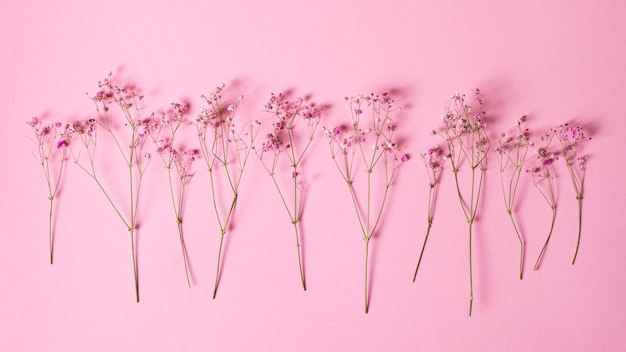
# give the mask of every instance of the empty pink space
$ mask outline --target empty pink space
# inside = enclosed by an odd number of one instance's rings
[[[624,101],[626,49],[626,4],[619,1],[434,2],[420,1],[119,1],[28,1],[0,3],[0,43],[0,112],[5,125],[0,131],[1,194],[0,275],[0,350],[9,351],[625,351],[626,302],[624,202]],[[298,96],[324,107],[294,184],[288,160],[281,159],[273,180],[253,149],[239,181],[237,200],[220,253],[221,223],[215,215],[209,169],[203,155],[193,162],[182,208],[189,288],[166,169],[151,140],[139,156],[151,155],[143,176],[133,236],[140,302],[136,301],[130,233],[121,218],[130,213],[128,167],[120,152],[130,150],[128,141],[118,145],[99,129],[95,166],[113,203],[119,204],[120,217],[94,181],[73,159],[89,160],[75,137],[65,163],[52,217],[54,264],[50,265],[48,187],[28,122],[35,115],[45,123],[82,121],[98,116],[91,99],[110,70],[118,83],[135,87],[143,96],[139,117],[147,117],[181,101],[189,106],[177,145],[200,151],[195,121],[209,95],[223,82],[225,100],[244,95],[235,115],[238,122],[260,122],[255,148],[261,148],[276,119],[264,107],[272,93],[289,92],[292,103]],[[394,171],[378,226],[369,241],[367,287],[365,283],[365,240],[355,208],[367,214],[367,165],[354,165],[355,207],[349,185],[333,160],[331,146],[322,128],[352,127],[354,111],[343,98],[373,93],[393,94],[393,152],[410,157]],[[472,228],[472,316],[468,317],[470,297],[469,228],[459,198],[449,158],[443,161],[428,240],[415,282],[413,276],[428,226],[429,177],[420,154],[436,144],[445,147],[445,140],[429,132],[441,129],[446,102],[457,91],[471,103],[475,87],[484,96],[484,127],[491,142]],[[578,237],[578,201],[561,151],[554,163],[554,199],[557,206],[553,231],[537,270],[533,269],[551,228],[552,208],[525,170],[538,162],[535,150],[543,145],[540,136],[550,127],[565,123],[583,127],[590,139],[576,150],[586,157],[580,245],[575,264],[571,265]],[[512,134],[524,114],[534,144],[520,178],[512,211],[525,246],[520,280],[520,244],[505,206],[496,149],[501,133]],[[376,215],[386,187],[384,170],[372,172],[371,212]],[[231,199],[227,175],[214,174],[220,214],[227,214]],[[464,161],[457,172],[465,204],[471,200],[471,167]],[[115,131],[128,130],[117,111],[111,108]],[[299,208],[297,248],[290,206]],[[213,297],[219,252],[220,259],[219,287]],[[59,157],[50,159],[53,173],[59,170]],[[375,129],[375,122],[363,121],[363,129]],[[298,254],[307,288],[302,288]],[[365,290],[369,300],[369,313],[364,312]]]

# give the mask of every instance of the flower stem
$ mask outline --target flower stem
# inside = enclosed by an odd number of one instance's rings
[[[582,196],[578,194],[577,198],[578,204],[578,234],[576,247],[574,255],[572,262],[572,265],[574,265],[577,257],[581,237],[582,221]]]
[[[414,274],[413,278],[413,282],[415,282],[419,267],[421,263],[422,259],[425,249],[429,234],[432,225],[432,221],[429,219],[424,242],[421,249],[419,257]]]
[[[519,273],[519,277],[521,281],[523,278],[523,272],[524,252],[524,243],[514,219],[513,214],[512,216],[512,211],[508,211],[509,215],[514,228],[517,236],[520,243],[520,252]]]
[[[218,288],[220,275],[221,254],[223,246],[223,242],[225,234],[225,231],[222,231],[218,253],[217,264],[215,281],[214,286],[213,294],[212,298],[215,299]]]
[[[552,219],[549,233],[536,262],[534,268],[534,270],[538,270],[541,261],[548,244],[549,241],[552,234],[556,216],[556,207],[552,205]]]
[[[298,165],[295,161],[295,152],[293,147],[292,150],[292,157],[294,161],[293,166],[293,174],[294,196],[293,213],[294,218],[292,222],[294,226],[297,248],[298,260],[299,268],[303,290],[306,291],[306,285],[301,256],[301,247],[299,239],[298,222],[300,218],[301,214],[300,213],[302,209],[298,207],[298,186],[297,182],[298,172]],[[291,143],[292,141],[292,136],[290,131],[289,136]],[[300,193],[300,201],[302,201],[303,194]],[[300,160],[303,155],[301,153]]]
[[[473,280],[472,259],[472,227],[473,221],[470,221],[469,224],[469,279],[470,287],[469,308],[469,316],[471,317],[472,313],[473,301]]]
[[[50,263],[52,266],[53,262],[53,235],[52,231],[53,209],[53,203],[54,197],[50,195],[49,199],[50,203],[49,214],[49,249]]]
[[[173,180],[171,174],[171,166],[167,166],[169,185],[171,198],[176,218],[177,225],[183,258],[185,271],[188,287],[191,287],[188,266],[188,261],[186,248],[184,240],[183,232],[182,219],[182,214],[184,194],[184,183],[179,177],[178,201],[177,205],[173,187]]]
[[[139,295],[138,274],[136,259],[135,247],[134,230],[135,229],[130,229],[131,248],[132,252],[132,260],[133,264],[134,280],[135,286],[136,302],[140,301]]]
[[[295,229],[295,234],[297,247],[298,261],[302,285],[303,290],[306,291],[306,285],[303,267],[301,257],[301,247],[299,239],[299,234],[297,224],[297,220],[292,222],[294,223],[293,224]]]
[[[182,225],[182,220],[181,222],[180,218],[176,221],[178,222],[178,226],[179,238],[181,245],[182,253],[184,264],[186,277],[188,285],[188,287],[191,287],[189,272],[188,267],[188,261],[186,247],[184,240]]]
[[[364,302],[365,306],[365,314],[368,314],[369,309],[368,282],[368,267],[369,247],[369,243],[370,239],[366,237],[365,242],[365,274],[364,278],[365,278],[364,282],[365,282],[364,288],[365,300]]]

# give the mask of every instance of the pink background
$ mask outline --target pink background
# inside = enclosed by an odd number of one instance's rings
[[[624,109],[626,46],[626,4],[622,1],[477,1],[464,5],[455,1],[182,1],[26,1],[1,2],[0,41],[0,115],[6,125],[0,131],[2,233],[0,240],[0,344],[5,351],[236,351],[399,350],[626,351],[626,264],[624,226]],[[444,102],[454,91],[484,90],[493,135],[508,129],[524,113],[535,132],[569,120],[585,126],[594,138],[584,150],[589,156],[581,249],[575,267],[570,264],[576,240],[576,201],[563,168],[557,176],[559,211],[552,241],[539,272],[531,269],[549,227],[549,209],[525,176],[522,180],[518,217],[527,242],[525,277],[521,283],[516,275],[518,247],[502,202],[496,160],[492,155],[474,244],[475,300],[473,317],[468,318],[467,228],[446,169],[429,244],[417,283],[410,282],[425,228],[427,184],[421,161],[415,157],[398,172],[381,229],[373,242],[370,314],[362,313],[363,245],[346,188],[330,159],[325,140],[317,139],[304,172],[309,182],[303,226],[307,292],[300,288],[292,228],[272,184],[254,158],[244,179],[234,227],[230,234],[218,298],[210,299],[219,237],[209,200],[208,174],[201,168],[189,187],[185,227],[195,285],[186,288],[164,171],[154,162],[147,175],[138,245],[141,303],[135,304],[128,234],[93,183],[75,167],[70,167],[57,206],[55,265],[47,264],[47,201],[43,174],[30,153],[33,148],[25,121],[36,115],[69,121],[90,116],[93,104],[83,94],[96,92],[96,84],[110,69],[144,89],[147,111],[155,111],[175,100],[189,99],[196,110],[201,96],[223,81],[233,94],[245,94],[240,117],[268,119],[261,109],[270,92],[290,89],[330,105],[321,125],[333,126],[345,116],[344,96],[396,88],[396,101],[405,107],[398,116],[403,150],[413,155],[439,140],[426,132],[438,125]]]

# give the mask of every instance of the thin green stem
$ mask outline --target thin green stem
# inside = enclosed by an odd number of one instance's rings
[[[574,255],[572,262],[572,265],[574,265],[576,260],[579,248],[581,236],[582,222],[582,195],[579,194],[577,197],[578,205],[578,233],[576,247]]]
[[[224,237],[225,233],[226,232],[222,231],[220,241],[217,260],[217,264],[215,280],[213,294],[212,298],[215,299],[218,288],[220,276],[221,259],[221,255],[223,244]]]
[[[363,220],[361,217],[361,213],[360,213],[352,181],[351,180],[347,182],[353,204],[361,230],[364,236],[364,238],[367,237],[368,232],[366,230],[364,225],[363,224]]]
[[[503,174],[504,174],[504,170],[501,166],[500,172],[502,189],[506,208],[518,239],[520,243],[519,277],[521,281],[523,278],[524,245],[524,243],[515,221],[512,213],[513,213],[514,200],[521,173],[521,168],[518,166],[516,166],[512,176],[509,183],[508,196],[505,190]]]
[[[139,293],[138,272],[137,268],[136,257],[134,233],[134,229],[130,229],[131,248],[132,252],[132,256],[133,270],[135,287],[136,301],[136,302],[140,302]]]
[[[367,173],[367,206],[366,221],[367,235],[368,237],[372,235],[374,233],[370,230],[371,216],[370,218],[371,198],[371,178],[372,170],[368,168]]]
[[[556,213],[556,208],[555,206],[551,206],[552,210],[552,218],[549,233],[545,242],[540,252],[534,267],[534,270],[538,270],[539,266],[552,234],[553,228],[555,223]]]
[[[424,253],[430,230],[432,225],[432,221],[429,219],[425,237],[423,245],[422,245],[420,253],[416,267],[413,277],[413,282],[415,282],[416,278],[422,259]]]
[[[303,290],[306,291],[306,284],[303,267],[301,256],[301,245],[299,239],[299,233],[297,223],[299,222],[295,221],[294,220],[293,225],[294,225],[296,241],[298,258],[299,270],[301,278],[302,286]]]
[[[521,281],[523,278],[523,273],[524,251],[524,243],[522,238],[518,230],[518,228],[516,224],[511,210],[509,210],[508,213],[510,217],[512,224],[514,228],[520,244],[520,250],[519,271],[519,277]]]
[[[214,177],[212,168],[209,168],[210,181],[211,187],[211,192],[212,196],[213,206],[220,229],[223,229],[224,227],[222,223],[218,208],[216,197],[216,194]]]
[[[114,210],[120,219],[126,227],[130,229],[132,227],[131,226],[126,220],[121,213],[113,201],[110,197],[108,193],[95,175],[95,173],[91,174],[87,170],[83,168],[96,183],[103,193],[108,201],[112,206]]]
[[[53,237],[52,230],[53,210],[53,204],[54,196],[50,196],[49,199],[50,203],[49,204],[49,234],[49,249],[50,263],[52,266],[53,262]]]
[[[431,183],[429,189],[428,207],[427,208],[428,212],[427,223],[427,228],[425,238],[420,253],[414,274],[413,278],[413,282],[415,282],[416,278],[422,259],[425,249],[428,238],[433,221],[434,215],[434,206],[436,195],[437,175],[429,173],[429,177],[433,177],[430,180]]]
[[[191,283],[190,278],[188,267],[188,261],[186,247],[184,240],[182,224],[182,221],[180,217],[177,220],[178,225],[179,239],[181,245],[182,255],[184,263],[185,272],[188,285],[188,287],[191,287]]]
[[[282,202],[292,222],[296,220],[296,214],[292,215],[291,211],[283,194],[277,182],[273,168],[270,174],[270,175],[276,188],[278,192]]]
[[[130,195],[130,211],[131,215],[130,226],[131,242],[131,246],[133,261],[133,268],[135,285],[136,301],[139,302],[139,295],[138,272],[137,268],[134,233],[136,225],[136,208],[134,188],[133,165],[134,161],[135,143],[135,129],[133,124],[131,124],[132,131],[131,140],[131,148],[128,159],[129,176],[129,180],[130,186],[129,185]],[[137,193],[137,198],[139,193],[139,184],[138,186]]]
[[[176,219],[177,226],[184,264],[185,273],[187,282],[189,287],[191,287],[191,284],[189,275],[187,255],[186,248],[184,240],[182,222],[182,205],[184,189],[184,185],[182,179],[179,178],[179,186],[178,205],[176,199],[174,192],[173,185],[173,180],[171,174],[171,161],[168,165],[168,162],[166,166],[167,171],[171,198]]]
[[[472,313],[473,303],[473,280],[472,259],[472,229],[473,221],[470,221],[469,224],[469,279],[470,287],[469,308],[469,316],[471,317]]]
[[[460,189],[458,178],[458,168],[457,170],[454,164],[452,166],[453,170],[452,170],[454,175],[457,193],[459,200],[461,203],[461,207],[464,214],[467,220],[468,219],[469,221],[470,217],[466,209]]]
[[[370,239],[369,237],[365,239],[365,261],[364,290],[365,299],[364,303],[365,309],[365,314],[367,314],[369,310],[369,299],[368,278],[368,269],[369,247],[369,243]]]
[[[300,215],[301,210],[298,206],[298,193],[297,176],[298,174],[297,169],[298,165],[296,162],[293,166],[294,170],[293,178],[294,192],[294,209],[293,211],[294,217],[292,222],[294,226],[297,248],[299,270],[301,278],[303,290],[306,291],[306,285],[302,261],[301,256],[301,247],[299,239],[298,223],[300,219],[301,213]],[[299,198],[302,199],[302,194]]]

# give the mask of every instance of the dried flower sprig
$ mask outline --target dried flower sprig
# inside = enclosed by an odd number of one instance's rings
[[[313,140],[318,126],[323,108],[313,103],[305,105],[303,98],[297,98],[294,102],[290,102],[282,92],[277,94],[271,93],[270,99],[265,105],[265,111],[273,114],[276,120],[272,125],[274,130],[266,135],[266,140],[256,152],[265,169],[271,177],[289,217],[295,231],[298,262],[302,287],[306,292],[306,283],[301,253],[299,223],[302,217],[304,185],[299,183],[300,167]],[[293,180],[293,197],[289,202],[285,196],[286,191],[280,188],[276,175],[282,155],[287,160],[291,169],[288,175]]]
[[[559,142],[564,162],[565,162],[572,185],[574,189],[578,205],[578,230],[576,248],[572,261],[572,265],[575,263],[579,249],[582,226],[582,211],[583,189],[586,167],[586,156],[578,156],[577,149],[580,144],[592,139],[584,134],[583,128],[578,126],[573,127],[566,123],[552,128]]]
[[[351,125],[345,130],[339,126],[330,129],[324,128],[324,132],[329,139],[330,150],[332,159],[349,190],[365,244],[365,271],[364,296],[365,314],[369,311],[368,263],[370,242],[378,229],[389,192],[396,171],[409,157],[405,154],[401,154],[393,137],[397,126],[391,117],[392,113],[399,110],[391,96],[386,92],[378,95],[347,97],[345,99],[351,114]],[[358,170],[364,170],[367,176],[365,210],[360,207],[355,186],[356,175]],[[373,189],[374,185],[372,177],[375,170],[384,173],[380,179],[383,189],[382,199],[377,207],[373,202]],[[365,117],[363,109],[369,110],[369,117]]]
[[[139,291],[138,268],[136,258],[136,243],[135,232],[137,228],[138,210],[142,182],[145,172],[150,161],[150,153],[144,153],[144,146],[147,139],[150,121],[141,117],[141,108],[139,104],[143,97],[134,89],[116,84],[112,78],[112,72],[106,78],[98,82],[99,91],[90,98],[94,103],[97,113],[97,119],[90,119],[74,123],[73,128],[81,141],[86,152],[88,160],[87,164],[82,164],[79,159],[81,154],[72,152],[75,162],[87,175],[93,179],[129,232],[130,236],[136,300],[139,303]],[[113,140],[128,170],[129,187],[128,214],[123,215],[119,207],[109,195],[96,172],[95,161],[97,142],[97,132],[96,125],[107,133]],[[122,122],[127,131],[117,131],[117,122],[110,112],[111,106],[116,106],[123,117]]]
[[[526,116],[522,116],[517,120],[516,127],[516,132],[514,136],[508,136],[503,132],[494,151],[498,156],[501,183],[505,206],[520,244],[519,275],[520,280],[523,279],[524,249],[524,241],[513,216],[513,212],[515,205],[515,201],[521,174],[527,159],[529,149],[534,145],[529,136],[529,130],[525,127]],[[505,182],[505,174],[508,176]]]
[[[450,155],[450,159],[458,196],[462,210],[469,227],[469,280],[470,286],[469,309],[469,317],[472,313],[473,301],[472,243],[472,232],[473,224],[476,218],[483,182],[483,177],[486,170],[487,154],[490,148],[490,141],[484,120],[485,112],[483,108],[483,98],[479,90],[475,88],[474,97],[478,106],[478,111],[474,113],[472,107],[466,102],[465,95],[455,93],[448,101],[445,106],[445,113],[442,117],[442,130],[437,132],[446,142]],[[467,163],[471,173],[471,188],[469,196],[463,197],[459,182],[458,174],[463,163]]]
[[[153,120],[150,126],[149,133],[152,140],[156,146],[157,151],[162,160],[168,175],[169,188],[181,247],[186,278],[189,287],[191,287],[191,283],[189,271],[188,256],[183,233],[183,217],[185,189],[194,174],[191,170],[191,163],[196,160],[197,150],[193,149],[189,149],[183,150],[175,146],[177,132],[186,123],[184,116],[188,108],[186,104],[173,102],[169,110],[160,112],[159,117],[153,113]],[[173,168],[176,175],[176,186],[175,188],[172,173]]]
[[[49,254],[50,264],[53,264],[53,217],[54,201],[60,186],[67,157],[67,152],[73,136],[73,130],[69,124],[65,124],[58,122],[51,124],[43,124],[41,120],[37,117],[33,117],[27,124],[35,135],[32,139],[36,146],[36,150],[33,154],[42,168],[45,176],[48,192],[49,208],[48,231]],[[53,168],[51,163],[59,162],[58,169]]]
[[[525,171],[530,175],[535,187],[546,201],[551,209],[551,223],[547,238],[539,254],[534,266],[534,270],[538,270],[540,264],[549,242],[553,231],[556,217],[557,201],[555,178],[554,161],[559,158],[551,151],[551,143],[553,134],[550,130],[540,138],[544,145],[536,150],[536,156],[539,166],[535,166]]]
[[[444,155],[443,149],[438,145],[434,145],[421,155],[427,172],[429,183],[429,191],[427,211],[427,226],[425,238],[421,250],[413,277],[413,282],[415,282],[416,278],[423,256],[433,221],[438,187],[440,182],[441,172],[443,168],[443,163],[448,157],[448,155]]]
[[[214,288],[212,297],[215,299],[219,283],[223,242],[229,227],[239,194],[239,189],[244,171],[248,161],[258,130],[259,122],[243,123],[235,120],[235,114],[244,96],[240,96],[234,101],[224,101],[222,95],[226,84],[220,84],[211,95],[201,97],[206,101],[206,106],[202,106],[196,120],[196,124],[200,146],[200,150],[205,161],[210,176],[212,200],[215,213],[220,230],[220,241],[217,259],[217,264]],[[218,186],[214,175],[221,172],[227,177],[227,187],[220,187],[230,190],[231,198],[226,212],[221,212],[216,190]]]

